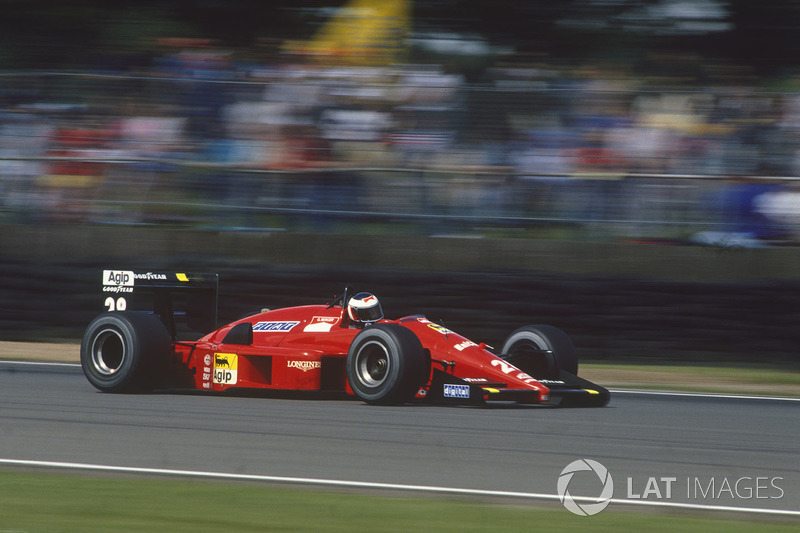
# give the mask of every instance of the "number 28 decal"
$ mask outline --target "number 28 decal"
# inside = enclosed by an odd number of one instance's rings
[[[510,364],[503,360],[492,360],[491,363],[492,366],[499,366],[503,373],[507,374],[511,374],[515,372],[519,372],[516,376],[517,379],[519,379],[528,384],[536,382],[536,379],[525,373],[521,371],[514,366]]]
[[[104,304],[107,308],[108,311],[124,311],[127,307],[127,303],[125,298],[121,297],[115,300],[113,297],[109,297],[105,300]]]

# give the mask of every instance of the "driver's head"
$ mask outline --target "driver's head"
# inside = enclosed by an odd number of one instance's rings
[[[363,325],[372,323],[382,319],[384,315],[380,304],[377,297],[371,293],[361,292],[350,298],[347,307],[348,316],[355,324]]]

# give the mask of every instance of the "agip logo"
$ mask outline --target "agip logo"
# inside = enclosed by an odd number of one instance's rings
[[[607,469],[599,462],[589,459],[580,459],[569,464],[562,471],[558,479],[557,490],[559,498],[566,509],[579,516],[591,516],[597,514],[606,508],[613,495],[613,480]],[[601,492],[595,501],[579,504],[569,491],[569,486],[576,474],[580,474],[582,477],[590,475],[598,478],[602,486]],[[590,500],[592,498],[580,497],[581,500]]]
[[[132,292],[135,281],[135,275],[133,271],[126,271],[104,270],[103,273],[103,282],[104,292]]]
[[[231,353],[214,353],[213,379],[213,383],[229,385],[233,385],[237,383],[238,379],[238,358],[237,354]]]

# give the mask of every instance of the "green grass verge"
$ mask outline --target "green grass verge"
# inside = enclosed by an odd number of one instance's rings
[[[358,533],[427,531],[464,533],[494,531],[529,533],[538,529],[587,532],[598,531],[702,532],[797,531],[797,522],[744,515],[709,516],[695,513],[620,512],[608,509],[593,517],[577,517],[560,507],[542,508],[517,500],[505,505],[444,498],[392,497],[335,492],[320,492],[214,481],[159,479],[63,474],[47,474],[0,470],[0,532],[161,532],[277,531],[284,532],[301,531]]]
[[[791,384],[800,385],[800,370],[789,369],[791,370],[752,366],[730,366],[696,365],[641,364],[609,363],[581,363],[581,369],[630,370],[644,372],[666,372],[672,374],[689,375],[707,377],[717,377],[725,379],[733,379],[744,382],[768,384]]]
[[[763,366],[705,365],[701,364],[693,365],[611,363],[603,362],[582,362],[580,366],[581,375],[606,386],[640,389],[653,389],[704,392],[711,392],[796,397],[800,396],[800,371],[796,368],[781,369]]]

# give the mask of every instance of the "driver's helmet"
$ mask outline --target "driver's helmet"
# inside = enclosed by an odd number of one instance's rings
[[[384,316],[382,308],[378,299],[375,295],[365,292],[361,292],[350,298],[347,308],[348,316],[354,322],[360,324],[369,324],[381,320]]]

